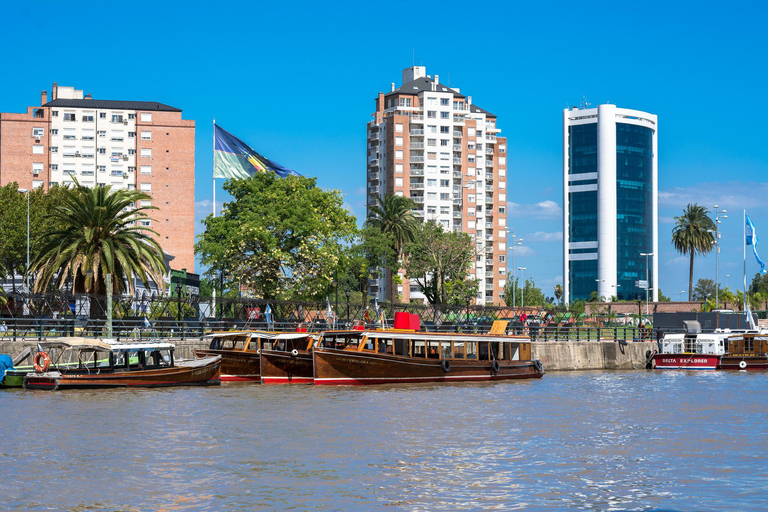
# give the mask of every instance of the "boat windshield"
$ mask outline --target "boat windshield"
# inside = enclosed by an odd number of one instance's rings
[[[160,368],[173,366],[173,354],[171,349],[135,349],[116,350],[112,353],[113,367],[128,370],[140,370]]]
[[[319,342],[319,346],[324,348],[345,349],[353,350],[358,348],[362,337],[362,333],[325,333]],[[367,344],[371,344],[370,339]]]

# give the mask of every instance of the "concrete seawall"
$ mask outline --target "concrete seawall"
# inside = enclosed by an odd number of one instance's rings
[[[615,369],[628,370],[645,368],[647,350],[654,351],[657,347],[656,342],[634,342],[624,345],[614,342],[532,342],[532,357],[541,360],[546,371],[575,370],[610,370]],[[208,343],[192,340],[169,340],[176,345],[175,353],[177,357],[186,358],[194,358],[194,348],[207,348]],[[22,352],[28,346],[34,355],[37,349],[36,342],[26,342],[0,341],[0,354],[7,354],[13,357]],[[31,364],[31,361],[22,364]]]
[[[532,357],[542,361],[545,371],[574,370],[587,370],[618,369],[623,370],[644,369],[646,362],[646,352],[656,350],[658,345],[654,342],[631,342],[626,345],[614,342],[536,342],[532,343]]]

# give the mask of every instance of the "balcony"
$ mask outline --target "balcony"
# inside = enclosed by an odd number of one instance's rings
[[[424,119],[424,118],[423,114],[415,114],[415,113],[410,116],[411,121],[423,121]]]
[[[493,229],[493,223],[491,222],[486,222],[485,225],[485,227],[489,229]]]
[[[423,142],[414,142],[410,144],[410,148],[413,149],[424,149],[425,146]]]
[[[457,138],[461,138],[463,136],[463,132],[460,130],[454,130],[453,133],[453,137]]]
[[[411,157],[410,155],[410,162],[413,163],[423,163],[424,161],[424,156],[416,156],[412,155]]]
[[[423,190],[424,188],[424,183],[411,183],[410,186],[410,190]]]
[[[371,133],[369,137],[370,140],[378,140],[380,139],[380,135],[379,132],[374,132],[376,133]]]
[[[485,151],[486,155],[493,155],[494,152],[493,149],[494,148],[486,147]]]
[[[372,159],[370,160],[369,161],[369,166],[372,167],[378,167],[380,163],[379,159]]]
[[[453,213],[453,218],[456,219],[462,219],[463,217],[463,215],[461,211],[455,210]]]
[[[412,169],[414,168],[410,169],[410,176],[424,176],[424,170],[422,169]]]
[[[492,143],[496,141],[497,140],[497,136],[492,134],[486,134],[486,140],[490,143]]]
[[[491,284],[486,284],[485,287],[486,291],[493,291],[494,289],[493,285]]]
[[[380,187],[378,186],[370,186],[368,190],[370,194],[378,194],[380,189]]]
[[[370,180],[373,181],[378,181],[380,178],[380,173],[378,172],[371,172],[370,175]]]
[[[462,163],[462,159],[460,158],[454,157],[453,159],[453,163],[456,164],[461,165]]]
[[[456,178],[462,178],[462,174],[461,171],[458,171],[454,170],[453,173],[453,177]]]
[[[463,149],[462,148],[460,144],[454,144],[453,146],[453,150],[459,152]]]
[[[457,198],[453,199],[453,205],[459,205],[459,206],[463,204],[463,199],[459,198]]]
[[[419,129],[411,128],[409,133],[410,133],[411,136],[423,136],[424,134],[424,129]]]
[[[424,202],[424,197],[422,196],[412,196],[411,199],[418,204],[423,204]]]
[[[493,165],[493,160],[489,159],[487,161],[486,159],[485,167],[488,168],[493,168],[494,164]]]
[[[492,185],[486,185],[485,190],[488,191],[493,192],[494,188]]]

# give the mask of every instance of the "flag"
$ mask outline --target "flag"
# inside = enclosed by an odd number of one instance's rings
[[[269,304],[267,304],[265,310],[264,309],[264,314],[266,321],[268,325],[271,324],[271,312],[272,314],[271,308]]]
[[[746,315],[749,328],[750,329],[756,329],[756,325],[750,308],[747,304],[746,311]]]
[[[242,141],[217,125],[214,125],[214,163],[213,178],[229,178],[244,179],[258,172],[274,171],[279,177],[285,177],[289,175],[300,175],[295,171],[270,160],[262,156]]]
[[[746,224],[746,245],[752,245],[754,255],[757,261],[761,268],[761,273],[766,273],[765,265],[758,255],[756,247],[758,243],[758,239],[755,230],[754,226],[749,216],[745,214]]]
[[[366,308],[363,318],[364,319],[366,323],[370,323],[370,316],[368,308]]]
[[[331,307],[328,297],[326,297],[326,318],[329,320],[334,318],[335,316]],[[335,324],[335,320],[333,323]]]

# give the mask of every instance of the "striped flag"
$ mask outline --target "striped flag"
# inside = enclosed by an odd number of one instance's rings
[[[258,153],[242,141],[217,125],[214,125],[214,161],[213,178],[226,178],[245,179],[258,172],[272,171],[282,178],[291,175],[300,176],[297,172],[280,164],[270,160]]]

